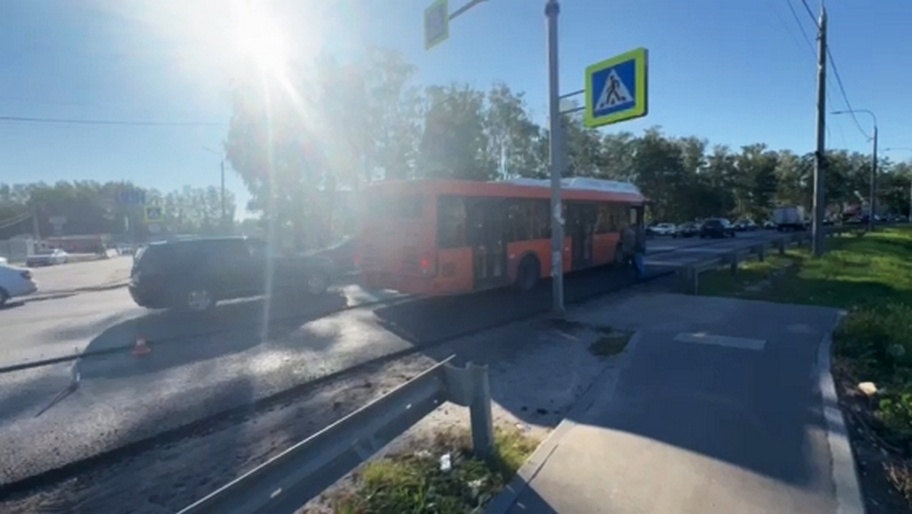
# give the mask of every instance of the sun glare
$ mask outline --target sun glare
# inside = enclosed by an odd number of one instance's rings
[[[237,4],[234,21],[235,29],[235,40],[239,51],[243,56],[252,60],[265,69],[277,71],[284,67],[286,63],[286,41],[280,26],[270,18],[268,14],[252,2],[242,1]]]

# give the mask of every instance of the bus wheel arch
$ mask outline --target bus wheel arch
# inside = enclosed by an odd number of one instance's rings
[[[515,287],[521,291],[528,291],[534,288],[541,278],[541,264],[539,258],[532,252],[527,252],[520,257],[516,272]]]

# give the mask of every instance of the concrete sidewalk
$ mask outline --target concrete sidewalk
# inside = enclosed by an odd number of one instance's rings
[[[586,317],[614,327],[638,330],[620,373],[607,373],[543,444],[506,491],[492,501],[487,512],[532,513],[834,513],[863,512],[853,459],[829,372],[829,335],[839,315],[834,309],[712,298],[660,294],[639,296]]]

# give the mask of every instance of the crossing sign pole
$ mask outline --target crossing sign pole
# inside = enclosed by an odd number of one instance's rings
[[[593,128],[645,116],[648,112],[647,93],[647,49],[639,48],[590,66],[585,69],[585,91],[586,105],[584,113],[584,122],[587,127]]]
[[[551,206],[551,244],[552,256],[551,260],[552,294],[552,315],[557,318],[563,318],[565,314],[563,278],[563,211],[561,197],[561,183],[563,167],[564,149],[562,145],[563,131],[560,108],[558,45],[558,19],[560,8],[557,0],[548,0],[545,9],[547,24],[549,91],[549,150]]]

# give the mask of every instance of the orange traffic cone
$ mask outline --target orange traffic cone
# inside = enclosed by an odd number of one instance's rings
[[[148,354],[151,352],[151,348],[147,344],[143,337],[137,337],[132,353],[132,355],[137,356],[143,356]]]

